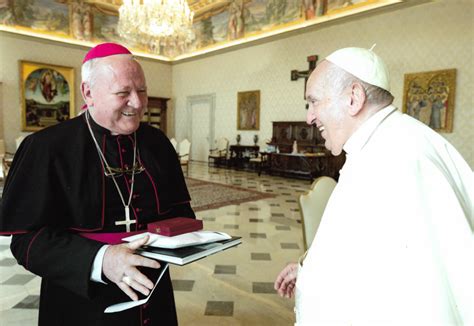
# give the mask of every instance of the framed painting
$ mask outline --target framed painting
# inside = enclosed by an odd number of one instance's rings
[[[444,70],[405,74],[404,80],[403,103],[402,111],[426,124],[437,131],[448,133],[452,132],[453,124],[454,104],[456,83],[456,69]]]
[[[340,13],[344,11],[348,11],[352,10],[371,4],[375,4],[381,2],[380,0],[327,0],[326,3],[326,14],[331,14],[329,15]]]
[[[20,61],[20,80],[22,127],[22,131],[36,131],[56,124],[69,119],[75,115],[74,104],[74,68],[26,61]]]
[[[237,130],[259,130],[259,124],[260,102],[260,91],[258,90],[250,91],[238,92],[238,103],[237,126]]]

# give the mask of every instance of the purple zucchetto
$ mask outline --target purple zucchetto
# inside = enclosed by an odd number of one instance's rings
[[[82,61],[83,64],[88,61],[97,58],[107,57],[109,56],[121,54],[132,54],[127,48],[121,45],[114,43],[103,43],[94,47],[90,50],[88,52],[84,58],[83,63]]]

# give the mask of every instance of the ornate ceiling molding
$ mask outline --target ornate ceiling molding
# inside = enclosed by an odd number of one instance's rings
[[[234,48],[268,41],[298,33],[313,30],[324,25],[343,22],[364,15],[378,14],[384,11],[430,2],[432,0],[352,0],[348,7],[345,0],[320,0],[296,1],[290,5],[280,1],[269,0],[265,2],[249,0],[187,0],[190,7],[195,13],[194,25],[196,40],[191,51],[171,58],[149,50],[125,42],[135,55],[161,61],[174,63],[228,50]],[[38,12],[38,22],[20,15],[20,19],[14,15],[19,11],[15,2],[7,2],[7,11],[0,10],[0,30],[45,39],[89,47],[104,41],[120,41],[114,31],[118,10],[123,0],[48,0],[55,4],[56,8],[45,8],[30,4],[29,12]],[[47,21],[41,16],[48,9],[57,21]],[[311,3],[312,8],[304,7],[302,3]]]

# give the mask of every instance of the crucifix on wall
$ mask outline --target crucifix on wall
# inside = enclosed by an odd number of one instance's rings
[[[303,78],[305,79],[304,86],[304,98],[306,98],[305,93],[306,95],[306,87],[307,81],[312,71],[315,69],[318,58],[318,56],[316,55],[312,55],[307,57],[308,66],[308,70],[303,71],[293,70],[291,72],[291,80],[294,81],[300,79],[298,78]],[[308,109],[308,104],[306,104],[306,109]]]

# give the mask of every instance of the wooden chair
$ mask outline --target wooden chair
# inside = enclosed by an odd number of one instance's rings
[[[22,142],[26,137],[27,136],[22,135],[18,137],[15,140],[16,146],[17,151],[20,146]]]
[[[216,142],[216,147],[210,150],[208,158],[208,165],[211,166],[211,162],[214,166],[219,165],[225,165],[227,161],[229,142],[230,141],[226,138],[222,137],[223,138],[219,138]]]
[[[257,157],[251,158],[249,160],[250,163],[254,166],[257,171],[259,177],[261,174],[262,170],[268,168],[268,160],[269,154],[264,152],[259,152]]]
[[[174,148],[176,152],[177,153],[178,153],[178,149],[177,146],[178,148],[178,143],[175,138],[171,138],[170,141]]]
[[[186,139],[184,139],[179,143],[178,152],[178,156],[182,167],[185,167],[186,171],[186,176],[188,176],[189,170],[190,150],[191,143]]]
[[[327,203],[337,183],[334,179],[326,176],[323,176],[316,179],[313,183],[310,190],[305,194],[301,195],[299,198],[299,203],[302,220],[302,226],[305,251],[309,248],[314,238],[320,223]]]
[[[10,167],[13,161],[13,158],[14,154],[6,151],[5,143],[3,139],[0,139],[0,180],[4,179],[7,175]]]

